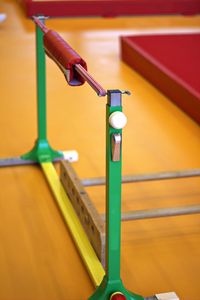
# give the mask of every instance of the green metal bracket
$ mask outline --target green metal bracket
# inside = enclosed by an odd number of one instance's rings
[[[47,140],[46,139],[44,140],[38,138],[35,143],[35,145],[31,151],[21,156],[22,159],[27,160],[31,160],[37,162],[50,162],[57,158],[61,158],[63,157],[63,153],[60,151],[56,151],[51,148]]]
[[[123,285],[121,279],[117,280],[108,280],[110,279],[106,276],[105,276],[101,284],[96,290],[94,294],[88,299],[91,300],[110,300],[111,296],[116,292],[119,292],[123,294],[126,300],[144,300],[144,298],[127,290]]]
[[[122,129],[117,129],[112,127],[109,122],[110,115],[115,112],[122,112],[121,100],[122,92],[118,90],[110,90],[108,93],[108,101],[106,111],[106,273],[101,284],[96,290],[89,300],[109,300],[112,294],[116,292],[119,292],[123,294],[126,300],[145,300],[142,296],[130,292],[124,287],[120,276],[121,236],[121,180],[122,182],[121,173],[122,166],[121,145],[120,145],[118,161],[113,161],[113,153],[112,144],[113,134],[120,134],[122,137]]]
[[[21,156],[21,158],[27,160],[31,160],[39,162],[48,162],[53,160],[56,158],[63,157],[62,152],[53,150],[50,146],[47,139],[46,113],[46,68],[45,53],[43,45],[43,33],[40,28],[36,24],[36,53],[37,75],[37,111],[38,121],[37,119],[38,127],[38,137],[35,143],[35,145],[31,151]],[[41,16],[40,18],[44,23],[45,17]]]

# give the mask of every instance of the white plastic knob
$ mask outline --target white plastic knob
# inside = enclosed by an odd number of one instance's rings
[[[120,129],[124,128],[127,122],[127,118],[123,112],[117,111],[115,112],[114,112],[110,115],[109,119],[109,123],[112,127],[116,129]]]

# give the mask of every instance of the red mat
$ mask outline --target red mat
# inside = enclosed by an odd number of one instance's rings
[[[121,50],[122,60],[147,79],[166,95],[184,111],[196,121],[200,124],[200,34],[178,34],[176,35],[163,35],[141,36],[130,36],[121,38]]]
[[[54,17],[95,16],[112,16],[135,15],[167,14],[196,14],[200,13],[200,0],[106,0],[108,1],[102,0],[19,0],[23,5],[25,9],[26,15],[30,17],[34,15],[41,14],[50,16]]]

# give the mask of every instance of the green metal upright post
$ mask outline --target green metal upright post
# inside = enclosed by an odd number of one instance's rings
[[[38,138],[42,140],[46,140],[46,136],[47,132],[46,127],[46,67],[45,54],[43,46],[43,33],[40,28],[36,25],[36,49],[37,71],[37,97],[38,127]]]
[[[88,300],[109,300],[114,293],[121,293],[126,300],[143,300],[144,298],[128,291],[126,289],[123,285],[120,275],[120,271],[121,227],[121,186],[122,150],[122,129],[113,128],[110,124],[109,119],[111,115],[116,112],[122,112],[121,100],[122,92],[118,90],[110,90],[108,93],[108,101],[106,109],[106,273],[100,286],[96,290],[94,294]]]
[[[25,159],[41,162],[46,162],[51,161],[56,158],[63,156],[62,152],[53,150],[50,146],[47,139],[46,104],[46,70],[45,53],[43,45],[43,33],[40,28],[36,24],[36,58],[37,80],[37,112],[38,136],[35,145],[31,151],[21,157]],[[45,17],[41,16],[40,18],[44,23]]]

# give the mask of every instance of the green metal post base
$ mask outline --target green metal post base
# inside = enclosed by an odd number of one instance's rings
[[[88,299],[91,300],[110,300],[111,295],[116,292],[120,292],[125,296],[126,300],[143,300],[145,299],[141,296],[133,293],[126,290],[122,283],[121,279],[117,280],[111,280],[109,281],[106,275],[105,275],[101,284],[96,290],[93,295]]]
[[[31,151],[21,156],[22,159],[35,161],[38,162],[50,162],[57,158],[59,158],[63,157],[63,153],[60,151],[56,151],[51,148],[47,140],[45,138],[44,140],[38,139],[35,144],[35,145]]]

